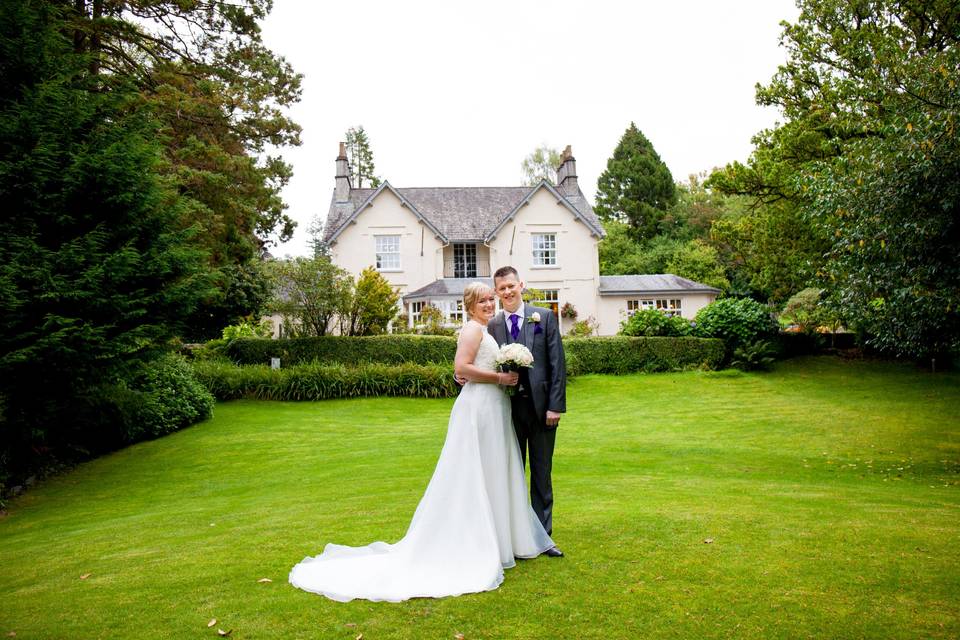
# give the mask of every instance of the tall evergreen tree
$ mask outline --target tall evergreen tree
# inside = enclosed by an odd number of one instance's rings
[[[257,264],[266,245],[291,238],[295,224],[288,214],[279,193],[291,176],[291,168],[273,151],[299,142],[300,128],[285,114],[285,109],[300,99],[300,78],[285,61],[263,46],[258,22],[270,12],[271,0],[160,2],[149,0],[57,0],[63,30],[71,38],[75,53],[88,56],[90,73],[100,75],[104,83],[113,78],[127,78],[162,124],[157,134],[164,145],[163,163],[156,168],[174,182],[185,200],[181,212],[181,228],[199,227],[193,239],[205,249],[217,287],[187,321],[188,338],[196,340],[218,336],[222,328],[243,316],[261,311],[267,289]]]
[[[203,255],[181,224],[183,199],[172,184],[158,174],[164,152],[158,137],[159,124],[142,104],[137,88],[117,78],[90,73],[92,57],[75,51],[74,42],[63,35],[61,8],[39,0],[0,4],[0,170],[0,199],[8,213],[0,218],[0,401],[4,405],[0,423],[0,476],[6,464],[26,465],[37,452],[67,445],[91,446],[101,434],[83,432],[99,419],[91,408],[103,389],[122,381],[139,363],[153,358],[181,328],[181,321],[210,290]]]
[[[667,209],[676,202],[676,190],[671,173],[648,140],[632,121],[607,163],[607,169],[599,176],[595,212],[604,220],[613,220],[627,223],[631,236],[638,240],[647,239],[657,234],[658,226]]]
[[[347,156],[351,174],[351,183],[354,188],[362,188],[365,180],[371,188],[375,188],[380,185],[381,179],[375,175],[375,168],[373,156],[368,137],[363,126],[349,128],[346,134],[346,144]]]

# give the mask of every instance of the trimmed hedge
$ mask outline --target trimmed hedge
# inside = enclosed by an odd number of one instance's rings
[[[718,368],[723,361],[725,353],[723,340],[688,337],[637,337],[615,336],[613,337],[573,338],[564,340],[568,375],[595,373],[600,374],[624,374],[638,372],[655,372],[672,371],[696,368]]]
[[[282,339],[268,339],[246,338],[233,340],[227,347],[227,354],[235,363],[243,365],[267,365],[273,357],[281,358],[281,367],[313,362],[326,363],[337,363],[349,365],[374,363],[395,364],[409,363],[422,364],[452,362],[456,351],[456,338],[445,336],[399,334],[357,337],[341,336],[330,336]]]
[[[457,396],[458,388],[453,378],[452,367],[448,364],[419,365],[410,363],[398,365],[371,363],[353,366],[338,364],[302,364],[275,370],[263,365],[236,366],[230,363],[211,361],[196,361],[193,366],[198,379],[220,400],[249,399],[274,400],[315,400],[367,396],[397,396],[439,398]]]

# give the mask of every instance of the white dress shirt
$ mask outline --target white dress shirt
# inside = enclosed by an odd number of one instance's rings
[[[511,317],[514,313],[518,315],[518,324],[521,334],[523,330],[525,303],[521,301],[521,304],[515,312],[511,312],[505,309],[503,311],[505,317],[507,336],[511,335],[512,322]],[[518,339],[519,341],[519,334]]]

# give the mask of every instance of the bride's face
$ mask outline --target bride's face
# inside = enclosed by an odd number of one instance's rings
[[[489,321],[494,316],[496,305],[495,296],[493,290],[489,290],[481,294],[474,306],[471,315],[478,320],[485,322]]]

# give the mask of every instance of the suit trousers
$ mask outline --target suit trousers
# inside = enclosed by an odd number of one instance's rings
[[[529,452],[530,466],[530,490],[531,506],[548,534],[552,536],[552,518],[553,496],[551,475],[552,463],[556,434],[556,428],[548,428],[543,420],[537,415],[531,397],[515,397],[511,400],[513,422],[519,445],[524,466],[525,468]]]

